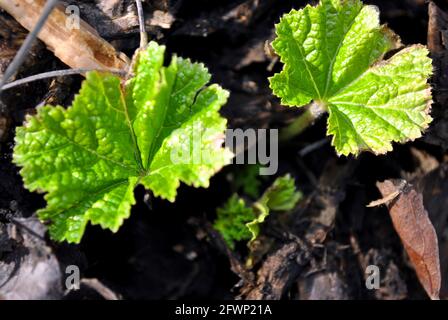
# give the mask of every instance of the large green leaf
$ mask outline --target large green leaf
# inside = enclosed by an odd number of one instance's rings
[[[206,86],[211,77],[203,64],[197,64],[174,56],[168,68],[163,66],[164,47],[151,42],[146,50],[136,54],[133,72],[134,76],[125,84],[116,76],[94,72],[88,73],[80,91],[70,108],[47,106],[38,108],[36,115],[27,117],[25,125],[17,129],[14,162],[22,167],[21,174],[28,189],[46,192],[47,207],[38,212],[40,219],[51,221],[50,232],[54,239],[79,243],[88,222],[116,231],[129,215],[131,207],[135,202],[133,191],[138,184],[142,184],[159,196],[174,201],[179,183],[183,182],[189,185],[207,187],[210,177],[230,160],[232,155],[222,144],[226,121],[217,112],[226,101],[228,93],[216,85]],[[183,157],[175,157],[179,153]]]
[[[277,37],[272,45],[284,64],[282,72],[275,75],[270,79],[271,87],[275,95],[279,96],[283,104],[290,106],[304,106],[312,101],[321,109],[330,113],[328,121],[328,133],[334,136],[332,142],[339,154],[357,154],[361,151],[368,150],[378,154],[392,150],[391,141],[402,142],[418,138],[431,121],[429,114],[431,102],[431,92],[427,80],[432,73],[432,65],[426,48],[422,46],[411,46],[400,51],[387,60],[382,60],[385,54],[400,45],[398,37],[386,27],[379,24],[379,12],[375,6],[364,5],[358,0],[321,0],[320,4],[314,7],[309,5],[300,10],[293,10],[284,16],[276,27]]]

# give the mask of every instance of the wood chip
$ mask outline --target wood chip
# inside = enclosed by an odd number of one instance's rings
[[[79,28],[71,28],[67,21],[68,17],[63,6],[57,6],[53,11],[46,23],[39,34],[39,37],[55,55],[63,62],[72,68],[76,69],[80,68],[93,69],[113,69],[126,70],[129,64],[129,59],[123,54],[116,51],[114,47],[98,35],[92,27],[82,20],[80,20]],[[46,1],[47,0],[36,0],[32,1],[22,0],[0,0],[0,7],[10,14],[23,26],[28,30],[32,30],[39,18]]]

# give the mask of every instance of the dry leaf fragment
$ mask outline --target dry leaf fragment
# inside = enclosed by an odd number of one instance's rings
[[[395,229],[399,235],[407,253],[411,261],[415,268],[419,280],[431,299],[438,300],[440,291],[441,281],[438,242],[435,230],[424,207],[422,195],[415,190],[412,185],[405,182],[405,180],[387,180],[376,184],[384,198],[398,192],[399,194],[388,206],[391,218]]]
[[[160,10],[155,10],[153,13],[149,23],[150,23],[151,26],[155,26],[160,27],[164,29],[168,29],[171,27],[175,20],[174,16],[169,12],[165,12]]]
[[[407,183],[405,180],[401,180],[399,185],[396,186],[395,191],[389,194],[385,195],[383,193],[383,198],[371,202],[365,207],[376,207],[381,205],[390,203],[392,201],[400,195]]]

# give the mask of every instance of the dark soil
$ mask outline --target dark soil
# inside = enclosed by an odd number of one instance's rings
[[[448,199],[446,140],[441,130],[448,120],[444,118],[444,101],[437,98],[442,91],[440,69],[433,78],[435,99],[434,112],[435,124],[424,138],[395,148],[385,156],[363,154],[357,158],[339,158],[328,142],[304,156],[298,154],[302,149],[325,138],[325,118],[296,139],[281,147],[279,176],[290,172],[305,197],[292,215],[294,223],[286,226],[271,215],[262,232],[272,243],[251,272],[242,272],[240,258],[246,251],[243,245],[230,257],[210,226],[216,211],[235,190],[230,177],[242,172],[242,166],[228,166],[213,178],[209,189],[180,188],[177,201],[173,204],[153,197],[142,188],[136,190],[137,205],[133,207],[131,216],[116,234],[89,225],[80,246],[51,242],[34,218],[35,211],[45,206],[44,196],[24,190],[17,168],[11,162],[14,130],[37,105],[46,102],[68,106],[83,78],[75,77],[37,82],[3,93],[0,107],[0,297],[9,298],[12,291],[17,290],[22,298],[101,299],[115,295],[124,299],[233,298],[280,299],[427,299],[392,224],[386,207],[366,208],[366,204],[381,197],[374,183],[391,178],[404,178],[421,187],[427,208],[439,236],[444,285],[441,296],[446,296],[448,268],[447,223],[446,207]],[[272,58],[264,53],[265,42],[273,39],[273,26],[282,14],[310,2],[298,0],[214,0],[158,0],[144,5],[148,20],[155,9],[170,13],[175,21],[167,28],[148,24],[150,37],[166,45],[169,51],[206,63],[213,76],[213,80],[232,92],[230,100],[222,112],[232,128],[281,128],[302,111],[281,106],[268,87],[267,78],[280,68],[279,62],[269,71]],[[405,44],[427,43],[428,25],[428,4],[423,0],[373,0],[366,2],[380,7],[382,21],[399,34]],[[138,27],[133,23],[127,28],[113,24],[110,12],[102,13],[98,5],[106,0],[70,1],[81,6],[82,16],[119,50],[131,56],[138,45]],[[0,11],[0,72],[4,70],[27,33],[6,14]],[[42,43],[37,42],[17,77],[65,68]],[[65,268],[69,265],[79,265],[82,278],[99,280],[97,287],[85,282],[79,291],[64,292]],[[366,290],[364,267],[372,263],[381,268],[381,290]],[[27,264],[42,263],[48,271],[39,280],[47,283],[46,289],[35,287],[36,278],[24,276]],[[115,0],[115,18],[134,8],[133,1]],[[276,178],[262,179],[264,188]],[[448,7],[439,0],[442,11]],[[2,25],[10,22],[8,30]]]

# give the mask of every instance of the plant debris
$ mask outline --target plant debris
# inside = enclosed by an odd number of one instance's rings
[[[441,282],[441,276],[437,235],[433,226],[424,207],[422,195],[415,190],[412,185],[407,184],[404,180],[387,180],[376,185],[386,199],[389,195],[399,193],[391,201],[388,206],[391,218],[395,229],[399,235],[418,276],[419,280],[431,299],[439,300]]]

